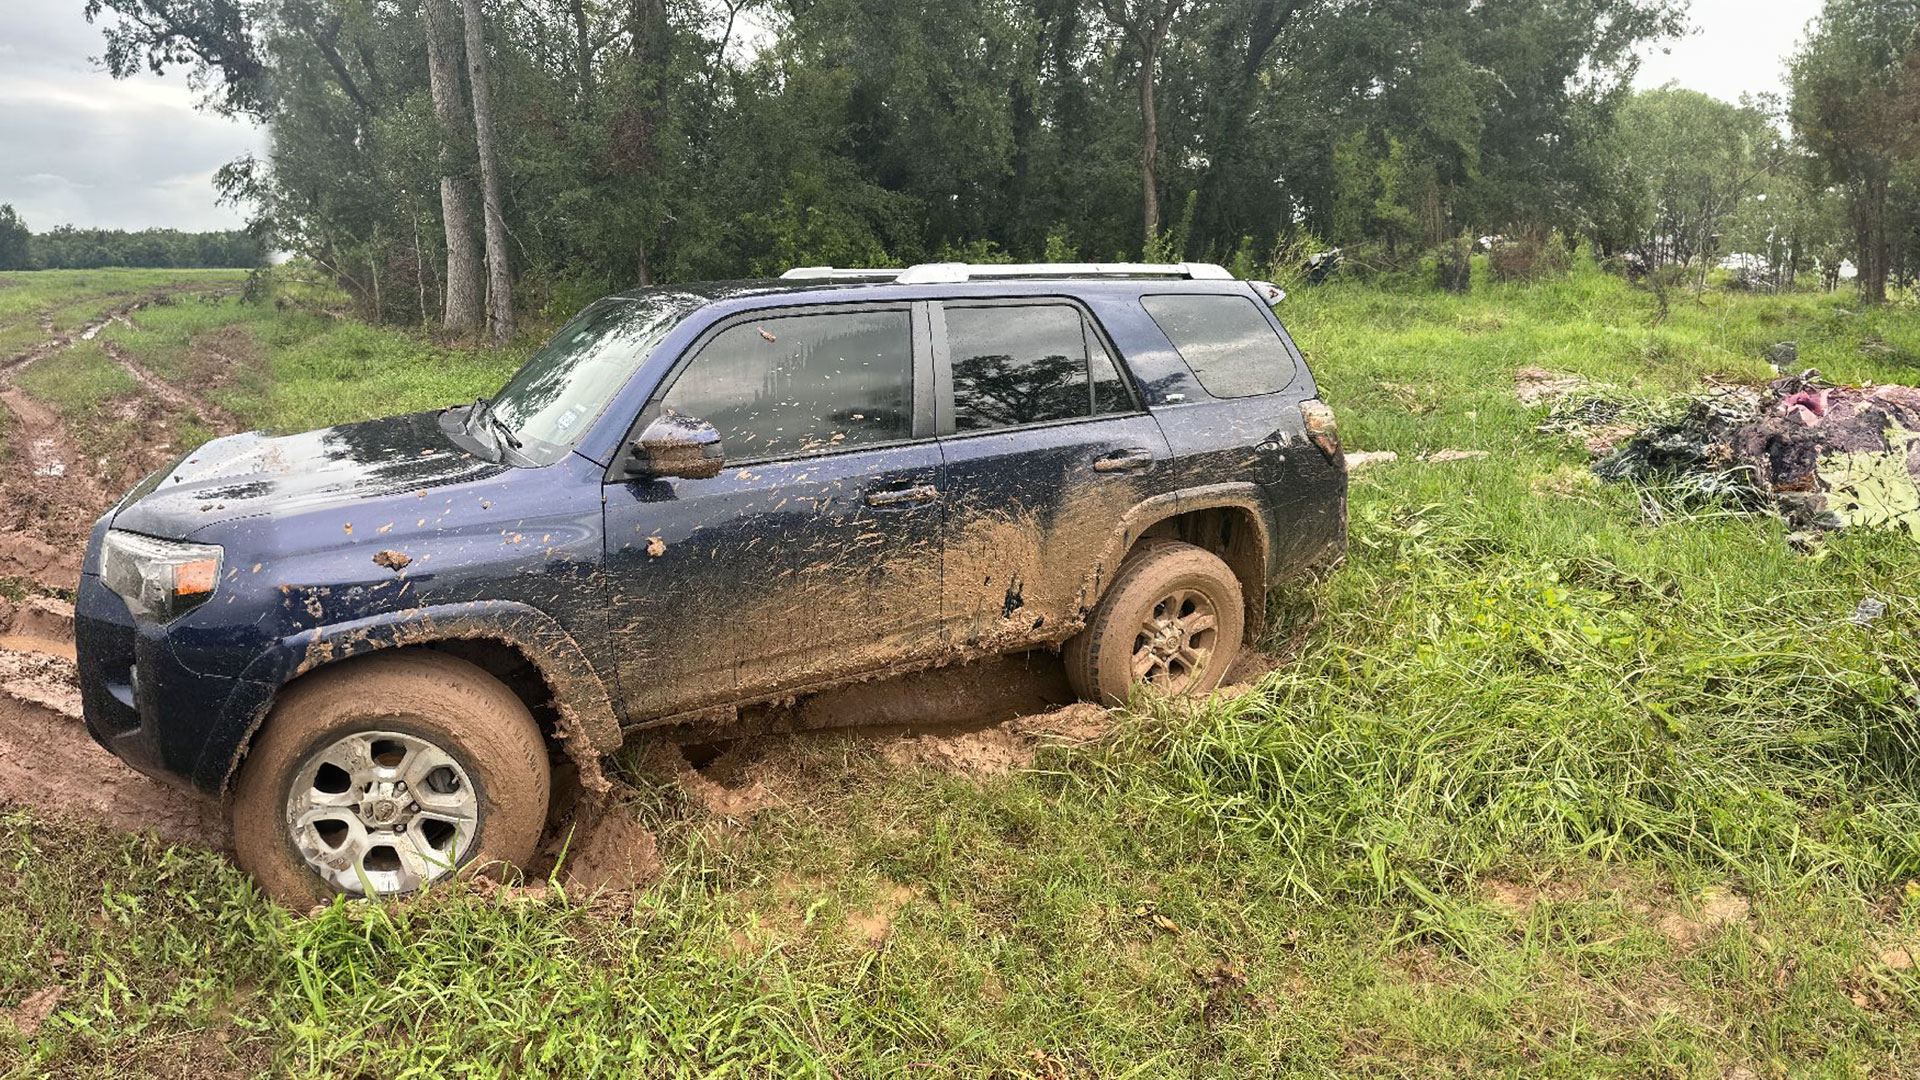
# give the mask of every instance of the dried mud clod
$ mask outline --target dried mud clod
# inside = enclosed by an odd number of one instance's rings
[[[374,564],[397,572],[404,569],[412,563],[412,557],[399,551],[389,549],[378,552],[371,558]]]

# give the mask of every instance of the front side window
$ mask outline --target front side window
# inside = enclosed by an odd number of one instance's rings
[[[1132,409],[1132,399],[1104,346],[1090,332],[1077,308],[1062,304],[945,307],[948,346],[952,371],[955,430],[965,432],[1081,418]]]
[[[907,440],[912,432],[912,335],[907,311],[866,311],[777,316],[738,324],[715,335],[683,370],[661,402],[674,413],[707,421],[720,432],[728,460],[761,460]]]
[[[1142,302],[1151,317],[1172,343],[1208,393],[1218,398],[1239,398],[1279,392],[1291,384],[1294,376],[1294,361],[1263,312],[1250,297],[1219,294],[1172,294],[1143,297]]]
[[[610,298],[596,302],[567,324],[523,365],[486,408],[488,426],[475,425],[479,437],[492,438],[496,424],[511,434],[510,447],[530,465],[547,465],[564,457],[657,344],[679,322],[707,301],[691,295],[663,291],[637,298]]]

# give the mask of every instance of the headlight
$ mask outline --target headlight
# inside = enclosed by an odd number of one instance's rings
[[[100,573],[107,586],[124,599],[133,615],[159,621],[168,621],[207,600],[213,594],[220,575],[223,551],[219,546],[164,540],[112,529],[107,532],[101,548]]]

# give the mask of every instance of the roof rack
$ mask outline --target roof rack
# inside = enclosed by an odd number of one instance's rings
[[[1153,276],[1175,277],[1199,280],[1233,280],[1233,274],[1217,264],[1185,262],[1181,263],[1061,263],[1009,264],[925,263],[902,270],[870,268],[802,267],[787,270],[782,279],[846,281],[893,281],[900,284],[936,284],[961,283],[978,279],[1021,278],[1127,277]]]

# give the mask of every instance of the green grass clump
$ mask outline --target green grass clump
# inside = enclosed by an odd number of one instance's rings
[[[97,412],[101,404],[133,392],[138,385],[133,376],[114,364],[98,341],[81,341],[26,368],[18,378],[18,384],[36,399],[51,404],[68,418],[83,419]]]

